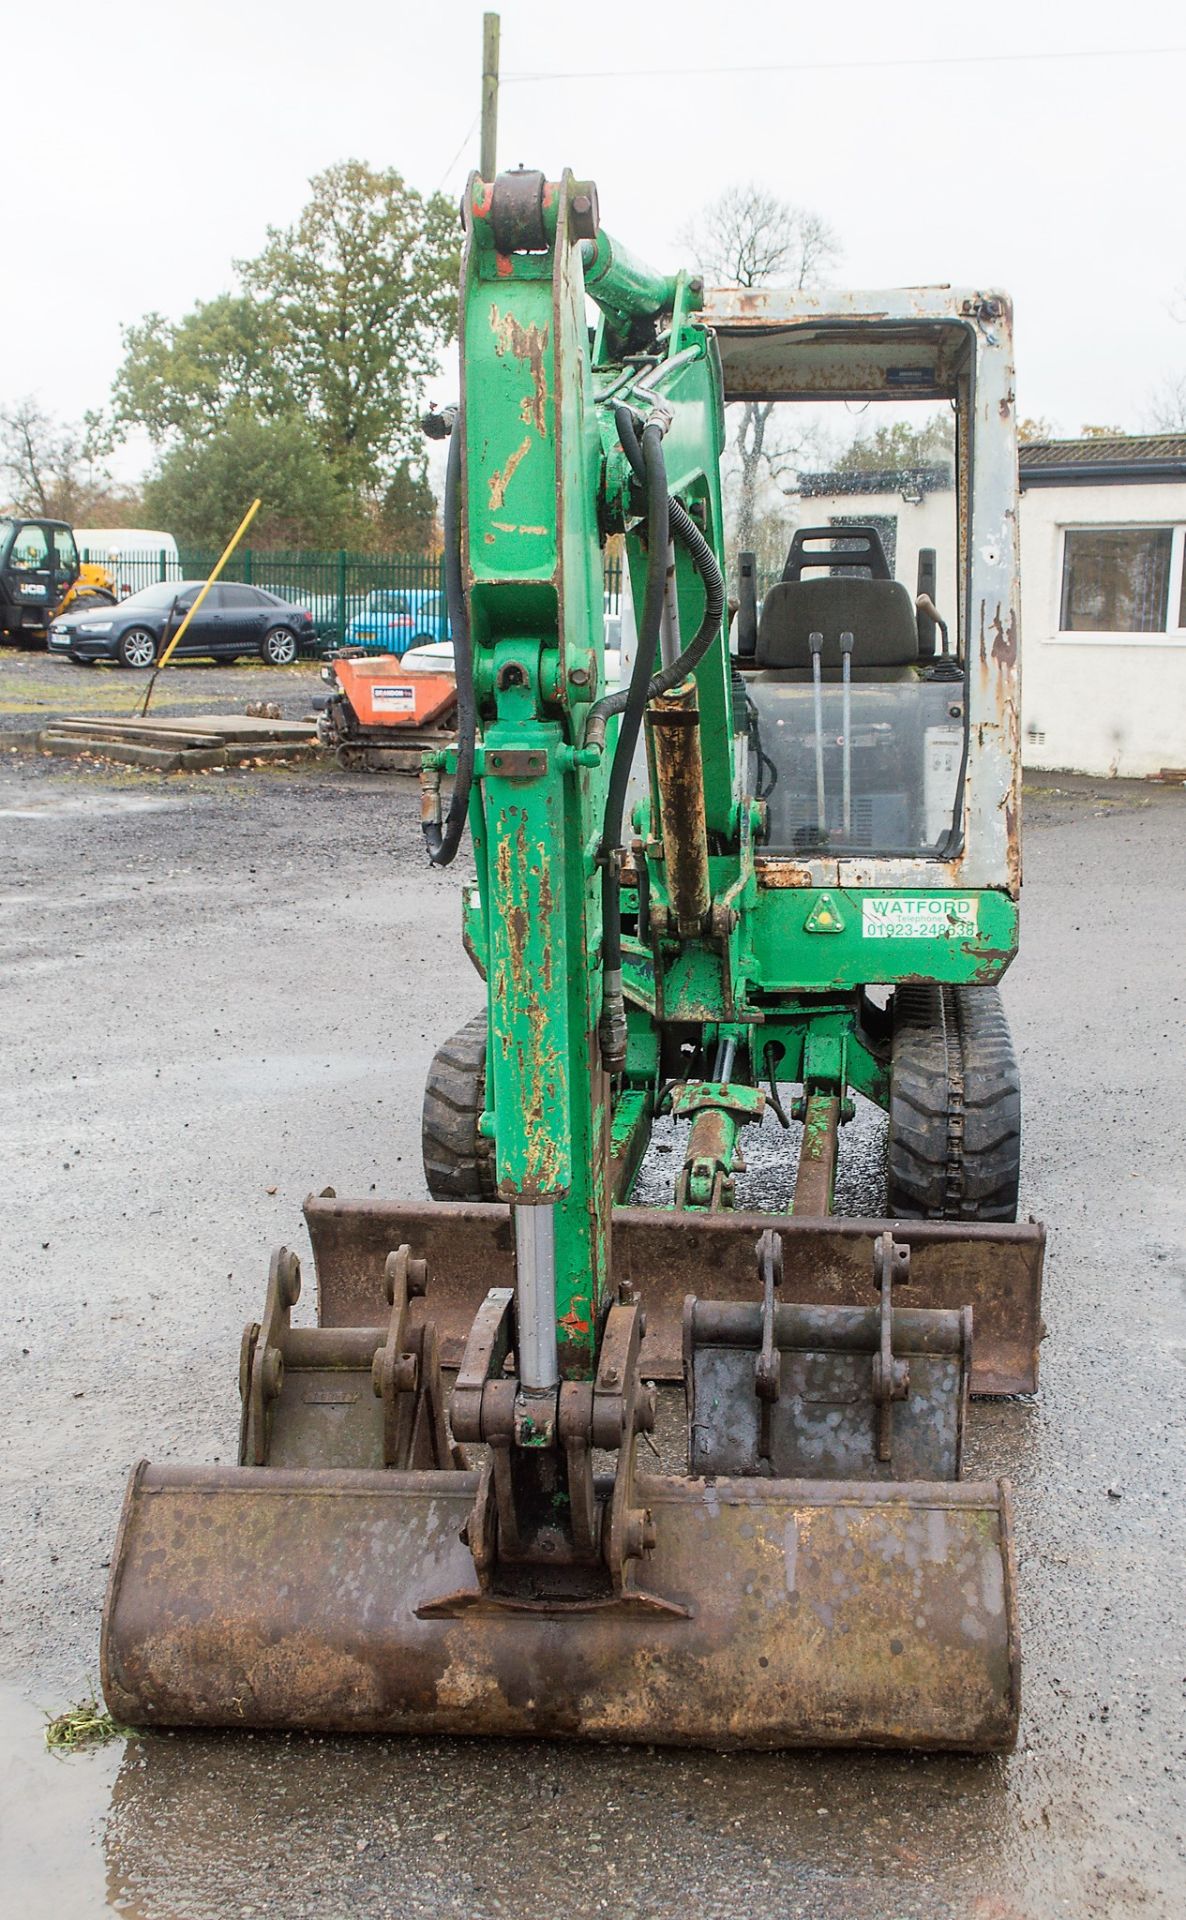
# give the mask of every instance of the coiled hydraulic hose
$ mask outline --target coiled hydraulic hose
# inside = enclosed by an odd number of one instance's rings
[[[636,745],[652,682],[649,670],[658,644],[665,597],[669,514],[669,503],[660,429],[656,424],[644,427],[639,459],[647,506],[647,576],[637,649],[629,684],[612,710],[623,714],[608,783],[601,848],[603,933],[602,938],[603,999],[599,1033],[603,1062],[608,1072],[619,1071],[624,1063],[626,1030],[622,975],[620,881],[618,861],[628,783]]]
[[[464,831],[474,768],[476,729],[476,709],[473,679],[472,643],[462,569],[460,496],[462,427],[459,408],[445,409],[445,418],[450,421],[450,444],[447,462],[444,499],[445,592],[449,626],[452,634],[457,692],[458,728],[456,772],[448,810],[443,827],[438,820],[424,820],[422,828],[429,859],[434,866],[447,866],[454,860]]]
[[[682,503],[667,496],[668,533],[685,547],[705,588],[706,602],[703,618],[693,638],[672,663],[656,672],[649,680],[647,700],[663,694],[686,678],[701,662],[720,629],[725,601],[725,583],[713,551]],[[611,715],[625,711],[634,678],[630,688],[606,695],[590,709],[584,735],[586,745],[599,745],[604,741],[607,722]],[[646,485],[643,455],[636,428],[636,417],[628,405],[615,406],[615,422],[623,449],[636,477]],[[639,655],[644,652],[639,634]],[[653,651],[645,657],[653,660]]]

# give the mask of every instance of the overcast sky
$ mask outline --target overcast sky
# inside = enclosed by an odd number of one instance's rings
[[[573,170],[597,180],[605,226],[657,266],[679,264],[678,234],[693,213],[730,183],[752,180],[827,217],[845,243],[836,283],[868,287],[948,281],[1004,287],[1016,300],[1019,409],[1074,433],[1085,420],[1141,428],[1155,386],[1186,371],[1186,326],[1173,318],[1186,304],[1182,110],[1186,91],[1186,10],[1168,0],[1047,0],[958,8],[946,0],[856,0],[821,7],[767,0],[690,1],[649,11],[613,0],[576,9],[503,5],[499,162]],[[476,160],[482,6],[465,0],[390,1],[156,0],[56,0],[49,40],[57,75],[33,44],[5,69],[6,296],[0,311],[0,400],[32,393],[64,420],[104,401],[120,355],[120,328],[154,307],[173,316],[230,284],[233,263],[298,214],[311,173],[345,156],[397,167],[417,188],[458,193]]]

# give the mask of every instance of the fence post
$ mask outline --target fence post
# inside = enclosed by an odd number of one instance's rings
[[[252,571],[252,549],[249,547],[244,550],[243,559],[243,577],[245,583],[250,584],[253,576]]]
[[[166,550],[162,549],[159,552],[159,579],[163,584],[167,579],[167,559]]]
[[[347,560],[346,550],[338,549],[338,586],[337,590],[338,608],[339,645],[345,643],[347,621],[346,604]]]

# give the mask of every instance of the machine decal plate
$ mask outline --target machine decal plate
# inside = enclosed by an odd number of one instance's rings
[[[976,896],[936,894],[871,896],[862,899],[862,934],[865,939],[922,939],[975,937],[978,930],[978,900]]]
[[[411,710],[415,704],[415,690],[409,685],[376,683],[371,689],[371,698],[375,710]]]

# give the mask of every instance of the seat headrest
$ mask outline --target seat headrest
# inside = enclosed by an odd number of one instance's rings
[[[871,524],[830,525],[825,527],[800,528],[794,533],[782,575],[783,581],[800,581],[805,572],[825,567],[834,572],[838,569],[867,573],[875,580],[888,581],[893,579],[879,530]]]
[[[811,669],[810,633],[822,633],[821,668],[841,667],[839,636],[843,631],[854,634],[853,669],[909,666],[919,660],[919,640],[914,605],[907,589],[900,582],[843,576],[778,582],[767,591],[760,614],[755,659],[757,667]]]

